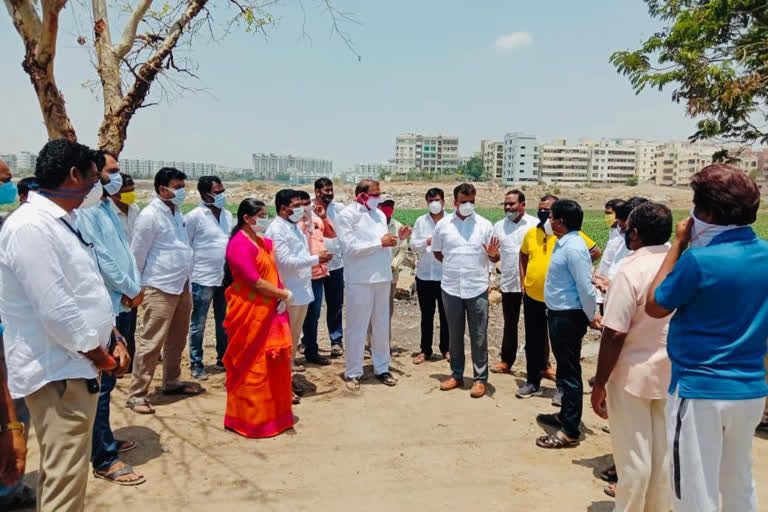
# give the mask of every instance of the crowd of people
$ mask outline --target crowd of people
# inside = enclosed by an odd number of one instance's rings
[[[483,398],[490,373],[511,375],[517,354],[520,313],[524,313],[526,378],[515,394],[520,400],[542,395],[542,379],[556,380],[555,414],[538,414],[536,420],[554,432],[534,440],[543,449],[570,449],[581,443],[584,388],[581,363],[582,340],[590,327],[602,332],[597,369],[592,379],[591,408],[609,423],[615,466],[604,471],[618,511],[719,511],[758,511],[750,451],[755,428],[767,428],[765,359],[768,336],[768,243],[752,230],[760,204],[760,189],[744,172],[726,164],[711,164],[692,177],[693,210],[675,227],[669,207],[639,197],[610,200],[604,207],[608,242],[603,251],[582,229],[584,213],[579,203],[547,194],[539,200],[535,216],[527,214],[525,192],[511,189],[503,198],[504,218],[494,225],[475,211],[477,191],[470,182],[456,186],[448,200],[439,187],[425,192],[426,211],[410,228],[394,219],[395,201],[371,178],[358,183],[348,206],[335,201],[332,180],[323,177],[314,184],[314,199],[307,191],[284,189],[275,194],[273,218],[266,203],[251,197],[239,203],[235,217],[227,208],[226,186],[214,175],[198,179],[199,206],[183,215],[188,177],[175,168],[161,168],[154,177],[154,198],[140,211],[131,177],[121,173],[117,156],[66,140],[51,140],[39,153],[34,176],[14,184],[10,170],[0,161],[0,204],[22,203],[5,218],[0,233],[0,315],[4,347],[0,352],[0,501],[6,510],[36,505],[39,512],[83,511],[89,468],[95,477],[123,486],[141,485],[147,479],[119,456],[137,446],[135,439],[116,439],[110,425],[110,396],[119,378],[128,378],[126,407],[137,414],[154,414],[151,385],[157,365],[162,364],[161,394],[193,396],[205,392],[201,383],[208,379],[202,342],[211,305],[215,327],[215,368],[226,373],[225,429],[254,439],[274,436],[294,427],[293,408],[301,402],[304,365],[328,366],[332,360],[320,354],[318,332],[324,296],[331,359],[344,356],[346,390],[359,394],[366,349],[370,351],[375,378],[390,387],[399,383],[390,370],[393,300],[400,267],[413,253],[421,324],[420,352],[411,361],[417,365],[446,360],[451,374],[438,385],[445,392],[465,387],[465,333],[468,329],[472,369],[471,398]],[[498,274],[504,323],[499,361],[490,364],[488,346],[489,292],[494,274]],[[40,448],[40,475],[36,491],[23,485],[27,428],[32,422]],[[188,339],[191,382],[182,379],[182,358]],[[435,312],[439,329],[435,353]]]

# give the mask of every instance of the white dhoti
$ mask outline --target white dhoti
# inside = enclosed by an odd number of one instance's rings
[[[389,299],[391,283],[387,282],[364,284],[349,283],[345,285],[344,306],[346,310],[345,343],[345,358],[346,368],[345,377],[350,378],[360,378],[363,374],[363,365],[367,331],[370,323],[372,328],[371,349],[374,371],[377,376],[389,372],[390,357],[389,332]]]

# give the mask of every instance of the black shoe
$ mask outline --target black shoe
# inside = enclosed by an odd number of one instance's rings
[[[305,355],[305,362],[309,364],[313,364],[321,366],[326,366],[331,364],[331,360],[328,358],[320,355],[308,356]]]

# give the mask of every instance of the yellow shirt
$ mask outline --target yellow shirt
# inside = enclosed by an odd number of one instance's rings
[[[544,302],[544,286],[547,272],[551,257],[557,238],[555,235],[546,235],[543,230],[537,227],[529,230],[524,237],[520,252],[528,257],[528,262],[524,282],[525,292],[530,298],[540,302]],[[580,230],[579,235],[582,237],[590,251],[595,247],[596,243]]]

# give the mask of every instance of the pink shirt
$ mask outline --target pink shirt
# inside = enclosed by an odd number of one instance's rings
[[[307,237],[311,255],[317,255],[326,251],[325,238],[335,238],[336,236],[332,222],[329,217],[324,220],[314,215],[312,216],[313,230],[309,230],[304,219],[299,221],[299,228],[304,232]],[[328,263],[323,264],[318,264],[312,267],[312,280],[318,279],[329,275]]]
[[[615,331],[627,334],[621,353],[609,380],[623,387],[625,391],[640,398],[651,399],[659,399],[666,398],[671,375],[671,367],[666,348],[667,333],[670,316],[663,319],[655,319],[645,314],[645,304],[648,290],[668,251],[668,247],[661,245],[641,248],[623,259],[622,266],[610,284],[606,299],[603,325]]]

